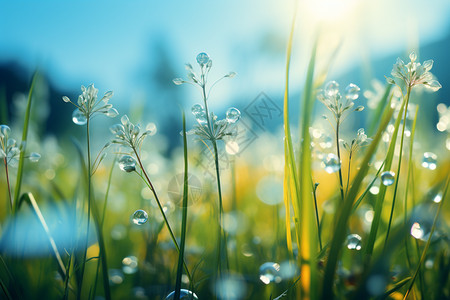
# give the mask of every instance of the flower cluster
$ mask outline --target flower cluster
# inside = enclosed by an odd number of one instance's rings
[[[188,73],[187,76],[189,80],[185,80],[181,78],[176,78],[172,80],[176,85],[180,85],[186,83],[197,85],[202,88],[205,88],[207,83],[207,78],[210,70],[212,66],[212,61],[207,53],[203,52],[197,55],[196,60],[200,67],[201,72],[199,77],[195,72],[192,65],[188,63],[185,66]],[[211,88],[218,82],[224,78],[232,78],[237,74],[234,72],[230,72],[222,77],[212,84]]]
[[[115,117],[119,114],[116,109],[112,107],[112,105],[108,103],[110,99],[113,95],[113,92],[111,91],[106,92],[104,96],[99,100],[97,99],[98,89],[95,88],[93,84],[92,84],[87,87],[81,86],[82,94],[78,98],[77,103],[72,102],[67,96],[63,96],[62,98],[64,102],[71,103],[77,107],[74,111],[72,115],[72,119],[75,124],[80,125],[85,125],[89,119],[93,117],[95,113],[105,114],[108,117]]]
[[[354,106],[354,100],[358,99],[359,95],[360,88],[355,84],[351,83],[346,87],[345,92],[345,103],[343,102],[342,97],[339,90],[339,84],[335,81],[330,81],[325,85],[324,89],[320,90],[317,97],[333,114],[335,118],[337,123],[340,124],[343,120],[344,113],[348,111]],[[361,111],[365,108],[363,106],[359,106],[353,110],[356,111]]]
[[[347,142],[343,141],[343,147],[350,153],[355,152],[360,148],[367,145],[372,139],[367,137],[363,128],[360,128],[357,132],[357,137],[354,139],[352,141],[350,145]]]
[[[21,151],[17,145],[16,140],[10,137],[11,130],[10,130],[9,126],[5,125],[0,125],[0,159],[4,160],[6,164],[14,167],[17,166],[17,162],[18,162]],[[27,158],[33,162],[37,162],[41,157],[39,153],[32,152]]]
[[[397,85],[403,92],[405,88],[412,88],[413,86],[417,86],[422,85],[427,88],[434,92],[438,90],[442,87],[440,83],[434,79],[433,73],[429,72],[432,68],[433,64],[433,60],[426,60],[423,64],[416,62],[417,56],[413,51],[409,56],[410,62],[406,65],[399,57],[391,72],[393,78],[387,77],[387,81],[388,83]]]
[[[141,129],[139,124],[134,125],[130,121],[127,115],[124,115],[121,119],[121,124],[116,124],[110,127],[110,131],[115,135],[115,139],[112,140],[112,143],[118,144],[129,147],[134,150],[139,150],[145,138],[153,133],[152,129],[147,129],[141,133]]]
[[[194,125],[193,129],[186,133],[192,135],[197,135],[200,140],[205,141],[210,141],[214,142],[228,136],[233,136],[237,134],[236,122],[240,119],[240,111],[233,107],[228,109],[225,119],[218,120],[217,116],[208,110],[207,100],[211,90],[219,81],[225,78],[231,78],[235,76],[236,72],[230,72],[214,82],[207,93],[206,89],[207,83],[207,78],[212,65],[212,61],[206,53],[203,52],[197,55],[196,60],[200,68],[200,77],[195,73],[191,64],[186,64],[186,68],[189,80],[184,80],[180,78],[173,79],[173,81],[177,86],[186,83],[195,85],[201,88],[204,102],[204,107],[200,104],[193,105],[191,110],[198,124]]]
[[[229,136],[229,137],[237,135],[237,129],[236,124],[240,117],[240,111],[237,109],[232,107],[227,110],[225,119],[218,120],[218,117],[211,112],[209,120],[211,125],[211,127],[208,126],[208,121],[206,116],[206,112],[200,104],[195,104],[192,108],[192,112],[198,124],[194,125],[194,128],[187,132],[188,135],[196,135],[200,140],[207,141],[207,140],[212,141],[221,140],[225,137]]]

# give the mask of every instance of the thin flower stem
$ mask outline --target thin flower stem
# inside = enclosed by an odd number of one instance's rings
[[[339,161],[340,163],[341,161],[340,151],[339,140],[339,132],[340,120],[338,117],[337,121],[336,130],[336,144],[337,154]],[[344,198],[343,181],[342,174],[342,168],[339,168],[339,172],[338,170],[339,175],[340,189],[341,199],[343,202]]]
[[[226,239],[225,235],[222,230],[222,217],[223,211],[222,198],[220,176],[219,163],[218,156],[217,143],[214,137],[211,141],[213,145],[214,151],[215,167],[216,171],[217,183],[219,202],[218,225],[218,267],[219,276],[221,272],[222,236],[224,240],[225,255],[227,263],[227,270],[228,268],[228,260],[226,246]],[[211,125],[211,119],[210,121],[209,111],[207,103],[207,97],[205,81],[205,76],[202,72],[202,92],[205,108],[207,123],[210,132],[213,133],[213,129]],[[212,138],[215,135],[211,134]]]
[[[77,295],[77,299],[81,299],[81,293],[82,285],[84,274],[86,261],[90,226],[90,221],[91,199],[91,166],[90,143],[90,121],[87,117],[86,129],[87,139],[87,175],[88,183],[87,181],[88,189],[88,194],[87,192],[88,200],[87,225],[85,242],[83,251],[83,255],[81,269],[81,273],[79,287],[79,291]]]
[[[154,196],[159,208],[171,237],[174,243],[178,253],[180,253],[180,248],[177,242],[168,220],[164,212],[164,210],[158,197],[156,191],[153,186],[151,181],[148,176],[145,169],[144,168],[142,162],[138,153],[135,147],[131,147],[136,156],[139,165],[146,180],[145,181],[148,186],[152,192]],[[190,281],[192,280],[190,273],[185,262],[183,262],[186,273]]]
[[[13,211],[13,202],[11,193],[11,189],[10,185],[9,176],[8,167],[7,158],[5,157],[4,159],[5,169],[7,184],[9,199],[11,211]]]

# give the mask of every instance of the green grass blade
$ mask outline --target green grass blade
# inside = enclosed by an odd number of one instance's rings
[[[32,79],[30,89],[29,89],[27,105],[24,120],[24,124],[22,134],[21,150],[19,160],[17,175],[15,190],[14,197],[14,202],[13,213],[15,213],[18,207],[18,202],[20,194],[21,186],[23,177],[26,146],[27,139],[28,135],[28,131],[30,120],[31,112],[32,98],[35,84],[38,74],[39,73],[35,72]]]
[[[284,187],[283,195],[286,211],[286,224],[287,244],[290,251],[292,252],[291,224],[290,213],[290,200],[292,200],[295,218],[295,224],[297,235],[297,243],[300,244],[299,236],[300,230],[298,221],[300,216],[298,206],[294,203],[298,203],[299,191],[297,176],[297,168],[295,160],[289,119],[289,76],[293,37],[295,27],[297,10],[295,7],[287,48],[286,68],[285,77],[284,105],[283,109],[284,129],[284,135],[285,141],[284,145],[285,163],[285,169],[283,181]]]
[[[381,219],[382,209],[387,189],[385,185],[381,184],[379,193],[376,201],[374,213],[374,217],[372,222],[368,240],[365,247],[365,263],[366,265],[370,263],[372,253]],[[400,110],[397,117],[394,125],[394,129],[386,157],[385,161],[385,165],[383,171],[390,171],[391,168],[395,150],[395,146],[398,134],[399,128],[401,123],[403,112],[406,108],[405,106],[407,97],[405,97],[402,102]]]
[[[300,206],[300,229],[301,241],[299,245],[299,255],[304,263],[300,266],[302,275],[301,284],[304,295],[305,298],[318,299],[318,275],[317,268],[318,236],[315,218],[315,213],[313,195],[313,189],[311,183],[312,174],[311,171],[311,147],[310,149],[311,139],[309,132],[311,123],[313,106],[315,101],[314,82],[314,72],[318,40],[316,38],[313,48],[308,68],[302,101],[301,134],[300,163],[299,173],[300,185],[300,203],[296,204]]]
[[[333,298],[333,291],[334,277],[342,245],[346,237],[346,230],[354,201],[357,195],[362,182],[366,175],[369,169],[369,163],[372,159],[374,155],[382,136],[383,132],[387,126],[392,116],[393,112],[390,106],[386,106],[380,125],[367,151],[361,164],[361,168],[356,175],[349,192],[342,206],[341,212],[337,217],[336,226],[333,233],[333,238],[330,245],[330,249],[327,263],[325,269],[322,291],[323,291],[322,298],[324,300]]]
[[[186,127],[185,115],[184,110],[182,114],[183,132],[183,138],[184,160],[184,174],[183,189],[182,222],[181,235],[179,256],[177,270],[176,282],[174,299],[179,299],[180,295],[181,283],[181,279],[183,270],[184,254],[186,234],[187,215],[188,205],[188,152],[187,148]]]
[[[57,246],[52,236],[48,226],[42,213],[32,193],[25,193],[22,197],[30,206],[32,210],[35,214],[42,226],[46,234],[58,265],[58,270],[62,278],[65,278],[66,274],[66,270],[60,254],[58,250]]]
[[[406,98],[406,102],[404,111],[403,122],[401,138],[400,145],[400,152],[398,162],[397,172],[395,182],[394,189],[394,193],[392,202],[390,215],[388,225],[386,232],[386,236],[385,241],[387,241],[389,237],[389,234],[393,216],[394,212],[396,198],[398,189],[398,185],[400,177],[401,170],[401,166],[403,154],[403,148],[404,142],[405,130],[407,119],[407,111],[409,100],[411,88],[409,88],[408,91]]]

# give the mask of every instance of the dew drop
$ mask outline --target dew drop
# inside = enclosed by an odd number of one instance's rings
[[[351,234],[347,236],[347,238],[346,245],[348,249],[353,250],[357,250],[357,251],[361,250],[362,245],[361,244],[361,237],[357,234]]]
[[[394,183],[395,173],[391,171],[386,171],[381,174],[381,180],[383,184],[383,185],[388,186],[392,185]]]
[[[85,115],[84,115],[78,108],[74,110],[72,116],[72,121],[77,125],[85,125],[87,123],[87,119]]]
[[[422,163],[421,166],[430,170],[435,170],[437,166],[437,155],[431,152],[425,152],[423,155]]]
[[[109,277],[109,281],[110,285],[118,285],[122,283],[124,279],[124,276],[121,270],[117,269],[110,269],[108,272]]]
[[[281,278],[279,274],[280,269],[280,265],[277,263],[271,262],[267,262],[263,264],[262,264],[259,269],[259,277],[262,282],[267,285],[268,284],[272,282],[276,282],[277,283],[281,282]]]
[[[124,258],[123,257],[122,264],[123,265],[122,267],[123,273],[128,274],[133,274],[137,272],[138,270],[138,260],[136,256],[128,256]]]
[[[241,114],[239,110],[236,108],[232,107],[228,109],[226,113],[226,120],[230,123],[232,124],[237,122],[239,119]]]
[[[198,104],[194,104],[191,109],[192,114],[195,116],[196,116],[200,113],[204,112],[204,107],[203,109],[202,105]]]
[[[137,225],[141,225],[147,222],[148,218],[148,213],[143,210],[139,209],[134,212],[132,218],[132,222]]]
[[[341,167],[341,163],[337,155],[333,154],[334,153],[329,153],[323,160],[321,165],[322,165],[326,172],[330,174],[338,171]]]
[[[199,112],[199,113],[195,115],[195,117],[197,121],[200,125],[204,125],[208,123],[207,116],[205,112],[206,111],[203,111]]]
[[[418,222],[414,222],[411,228],[411,230],[410,232],[413,237],[417,239],[422,239],[424,236],[424,230],[423,230]]]
[[[136,163],[135,159],[131,156],[129,155],[125,155],[121,157],[118,162],[119,163],[119,167],[121,170],[129,173],[135,171]]]
[[[180,300],[186,300],[190,299],[194,300],[198,300],[198,296],[194,293],[191,291],[184,289],[180,289]],[[175,291],[172,291],[170,294],[169,293],[165,299],[166,300],[174,300],[175,295]]]
[[[345,92],[346,93],[345,95],[346,99],[351,100],[356,100],[359,96],[359,94],[360,88],[356,85],[352,83],[351,83],[346,87]]]
[[[41,157],[42,156],[38,153],[34,152],[32,152],[29,157],[29,160],[32,162],[38,162]]]
[[[331,97],[337,95],[339,92],[339,84],[335,81],[329,81],[325,86],[324,90],[325,96]]]
[[[201,53],[199,53],[196,58],[197,63],[201,66],[203,66],[207,64],[210,60],[209,55],[203,52]]]

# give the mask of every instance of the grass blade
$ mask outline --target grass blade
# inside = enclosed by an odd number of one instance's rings
[[[64,279],[66,275],[66,270],[60,254],[58,250],[57,246],[50,232],[49,228],[41,211],[32,193],[26,193],[20,198],[24,199],[22,201],[26,201],[30,206],[33,211],[41,224],[46,234],[58,265],[58,271]]]
[[[385,109],[381,122],[376,134],[373,139],[361,164],[361,167],[354,179],[347,197],[346,197],[339,215],[336,216],[337,220],[335,229],[333,234],[333,238],[331,242],[328,260],[325,269],[322,291],[323,291],[321,299],[333,299],[333,285],[335,272],[341,249],[346,236],[346,230],[354,201],[358,193],[359,188],[369,169],[369,163],[374,155],[382,136],[383,132],[387,126],[393,114],[393,108],[392,110],[388,104]]]
[[[315,218],[313,194],[313,189],[311,183],[312,174],[311,171],[311,138],[309,132],[315,95],[314,88],[314,74],[316,54],[318,41],[316,38],[313,48],[308,68],[302,101],[301,133],[300,164],[299,170],[300,188],[299,206],[300,214],[300,229],[301,241],[299,245],[299,255],[304,263],[301,266],[301,272],[302,276],[301,283],[304,298],[317,299],[318,295],[318,278],[316,258],[318,249],[318,236]]]
[[[188,195],[188,153],[187,149],[186,126],[185,115],[184,110],[182,114],[183,130],[183,138],[184,160],[184,173],[183,190],[182,221],[181,236],[179,256],[177,270],[176,282],[174,299],[179,299],[180,295],[181,284],[181,280],[183,269],[184,253],[186,234]]]
[[[377,232],[380,224],[383,205],[387,189],[387,187],[382,184],[376,201],[374,213],[374,217],[372,222],[368,240],[365,249],[365,263],[367,266],[370,262],[373,249],[376,239]],[[402,102],[399,112],[394,125],[394,130],[392,136],[391,142],[390,142],[387,155],[386,154],[385,165],[383,171],[390,171],[391,168],[395,150],[395,146],[398,134],[399,128],[401,123],[403,111],[406,109],[405,105],[408,99],[405,97]]]
[[[21,150],[19,160],[15,190],[14,196],[14,200],[13,213],[15,213],[18,208],[18,204],[21,187],[23,175],[24,167],[24,161],[25,157],[26,145],[28,135],[28,131],[30,120],[31,112],[32,98],[35,84],[38,74],[39,73],[35,72],[32,79],[30,89],[29,89],[27,105],[24,120],[24,124],[22,134]]]

